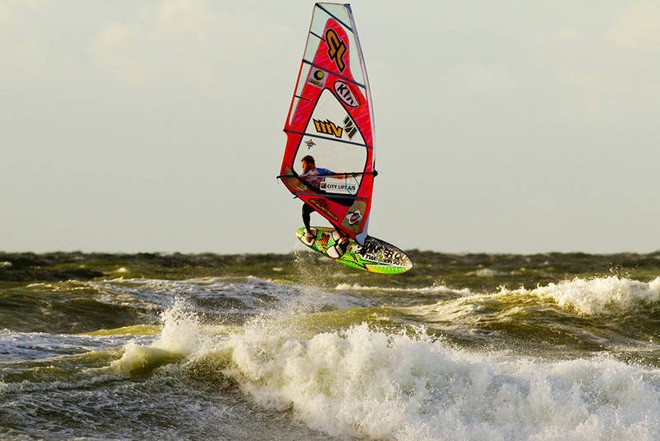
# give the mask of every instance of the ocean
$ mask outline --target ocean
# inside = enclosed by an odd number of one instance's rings
[[[0,253],[0,440],[505,440],[660,440],[660,253],[599,255],[556,253],[528,255],[450,254],[411,250],[415,268],[398,276],[372,275],[347,268],[303,250],[287,254],[238,255],[180,254]]]

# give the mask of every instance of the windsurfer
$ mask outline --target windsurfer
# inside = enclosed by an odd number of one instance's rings
[[[320,189],[321,183],[323,179],[319,176],[326,175],[330,175],[334,173],[332,171],[324,168],[317,168],[315,164],[315,159],[310,155],[305,155],[301,160],[301,164],[303,172],[299,176],[303,182],[317,191],[321,190]]]
[[[301,160],[301,164],[303,172],[298,175],[303,182],[319,192],[322,179],[324,179],[319,176],[333,174],[333,172],[324,168],[316,167],[314,158],[310,155],[306,155]],[[311,242],[316,238],[312,231],[310,225],[311,217],[311,213],[315,211],[313,207],[305,202],[302,208],[302,217],[305,228],[306,235],[306,239]],[[348,237],[343,231],[336,229],[341,237],[338,241],[338,250],[341,256],[346,250],[349,242]]]
[[[315,159],[310,155],[306,155],[301,160],[301,164],[303,172],[298,175],[304,183],[316,190],[319,190],[321,178],[318,177],[321,175],[333,173],[329,170],[321,168],[317,168],[315,164]],[[310,205],[304,202],[302,209],[302,217],[306,232],[306,236],[308,240],[312,240],[314,236],[310,228],[311,213],[316,210]]]

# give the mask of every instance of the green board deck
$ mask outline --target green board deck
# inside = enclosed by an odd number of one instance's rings
[[[315,235],[310,241],[306,236],[304,228],[299,228],[296,232],[298,239],[309,248],[324,255],[329,258],[350,267],[378,274],[401,274],[413,268],[413,261],[400,249],[379,239],[368,236],[363,246],[351,239],[343,255],[337,246],[337,242],[340,238],[339,234],[332,228],[322,227],[312,227],[312,231]]]

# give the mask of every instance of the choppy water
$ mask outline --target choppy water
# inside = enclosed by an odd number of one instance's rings
[[[592,256],[555,254],[528,256],[459,255],[413,252],[417,267],[408,274],[392,277],[363,274],[303,253],[291,255],[230,256],[94,255],[0,255],[0,439],[124,439],[157,440],[246,439],[314,440],[347,439],[424,440],[660,440],[660,253],[645,255]]]

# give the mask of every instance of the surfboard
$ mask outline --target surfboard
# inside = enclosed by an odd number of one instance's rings
[[[296,231],[296,235],[301,242],[311,249],[349,267],[380,274],[399,274],[410,270],[414,265],[411,259],[401,249],[379,239],[367,236],[362,246],[354,240],[349,240],[346,250],[343,254],[338,243],[341,236],[335,229],[326,227],[312,227],[312,231],[315,235],[311,240],[307,239],[304,226]]]

